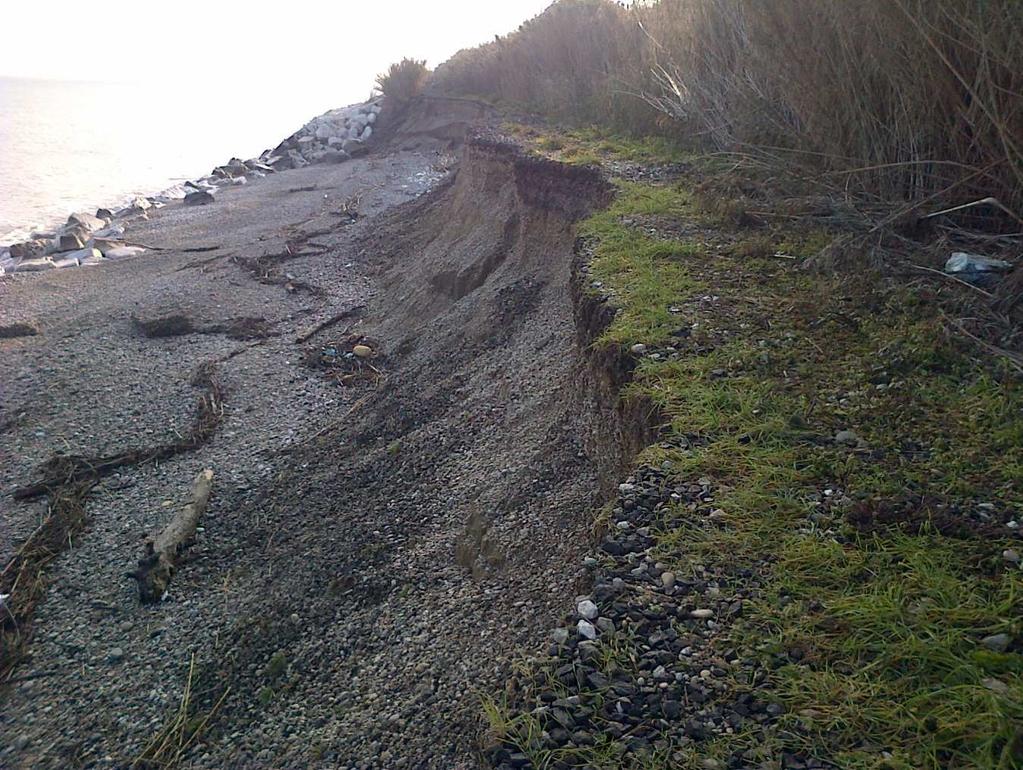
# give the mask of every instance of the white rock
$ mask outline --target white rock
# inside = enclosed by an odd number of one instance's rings
[[[369,140],[372,134],[372,126],[366,125],[360,137],[363,142]]]
[[[144,248],[135,246],[123,246],[111,249],[105,252],[104,256],[108,259],[112,260],[129,258],[138,256],[142,254],[146,251]]]
[[[361,140],[357,139],[348,139],[343,144],[342,149],[349,154],[354,155],[364,149],[364,146]]]
[[[20,273],[23,272],[38,272],[53,269],[54,265],[53,261],[48,258],[45,257],[41,258],[27,259],[20,262],[17,266],[15,271]]]
[[[596,639],[597,635],[596,627],[586,619],[580,619],[577,624],[577,631],[579,635],[586,639],[590,639],[591,640]]]
[[[697,609],[690,612],[690,617],[697,619],[706,619],[710,618],[714,616],[714,611],[710,609]]]
[[[101,252],[97,249],[93,247],[90,247],[66,253],[62,255],[62,259],[74,259],[80,261],[93,258],[102,258]]]
[[[147,198],[140,196],[135,196],[127,205],[127,207],[136,209],[140,211],[144,211],[150,208],[152,204]]]
[[[372,124],[376,122],[377,116],[377,112],[370,112],[366,117],[366,121],[368,124]]]
[[[97,231],[93,235],[94,238],[118,238],[124,235],[125,229],[121,226],[110,226]]]
[[[93,231],[105,227],[107,222],[87,212],[76,212],[69,216],[67,223],[68,225],[79,226],[88,231]]]
[[[79,258],[75,257],[62,256],[60,259],[55,259],[53,262],[53,267],[59,269],[73,267],[79,267],[81,263]]]
[[[593,620],[598,616],[599,612],[597,605],[589,599],[585,599],[577,604],[577,611],[580,616],[588,620]]]
[[[80,266],[91,266],[100,264],[106,261],[102,253],[96,249],[91,249],[92,253],[81,258],[80,259]]]

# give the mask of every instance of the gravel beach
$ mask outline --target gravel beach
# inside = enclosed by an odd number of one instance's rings
[[[512,651],[541,644],[581,580],[602,449],[593,444],[595,410],[576,386],[581,370],[571,298],[572,224],[602,189],[598,179],[529,166],[485,141],[454,163],[448,126],[428,121],[424,134],[343,163],[292,169],[219,192],[212,206],[171,204],[129,227],[124,239],[162,250],[94,267],[9,277],[0,284],[0,325],[29,324],[39,333],[0,341],[4,490],[30,484],[53,453],[98,457],[173,441],[190,431],[198,392],[191,379],[198,365],[213,364],[222,388],[223,418],[209,441],[163,460],[122,467],[100,479],[86,498],[87,523],[43,572],[48,587],[34,614],[26,656],[13,671],[0,712],[0,763],[5,767],[124,767],[173,759],[188,767],[475,767],[480,763],[481,693],[501,690]],[[192,479],[203,467],[214,470],[213,497],[163,603],[141,606],[130,572],[149,538],[182,506]],[[8,493],[0,503],[5,562],[47,514],[46,500],[16,501]],[[180,715],[210,721],[202,740],[171,745],[165,729]]]

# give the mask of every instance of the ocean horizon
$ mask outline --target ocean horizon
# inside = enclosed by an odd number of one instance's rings
[[[340,100],[298,92],[265,94],[227,89],[171,86],[165,83],[65,81],[0,77],[0,174],[0,246],[26,239],[32,231],[51,228],[75,211],[118,206],[136,195],[153,195],[184,181],[202,176],[234,155],[245,159],[273,147],[315,115],[340,105]]]

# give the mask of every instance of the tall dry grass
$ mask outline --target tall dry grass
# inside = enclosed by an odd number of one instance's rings
[[[627,8],[607,0],[560,0],[539,16],[524,23],[514,32],[485,45],[461,51],[437,68],[431,83],[432,89],[444,92],[480,96],[534,109],[560,120],[620,124],[627,119],[627,100],[618,91],[616,84],[622,74],[630,70],[638,52],[645,44],[645,36]],[[648,115],[654,111],[643,106]]]
[[[436,71],[434,89],[475,94],[531,107],[563,120],[604,123],[620,129],[663,132],[712,150],[748,153],[781,166],[798,167],[838,190],[886,201],[916,201],[943,205],[993,196],[1013,220],[1023,215],[1023,1],[1006,0],[668,0],[626,8],[606,0],[563,0],[513,33],[484,46],[459,53]]]
[[[410,101],[421,93],[430,75],[425,60],[419,60],[404,58],[399,62],[391,64],[386,72],[377,76],[376,80],[377,88],[386,96],[401,104]]]

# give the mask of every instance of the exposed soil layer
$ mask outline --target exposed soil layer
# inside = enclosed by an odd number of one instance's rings
[[[22,458],[10,478],[24,485],[55,431],[69,436],[70,454],[117,456],[155,432],[172,431],[184,394],[172,384],[183,360],[219,360],[229,396],[218,435],[194,452],[110,474],[88,501],[91,522],[76,547],[51,563],[48,597],[38,606],[32,651],[2,695],[0,763],[7,767],[121,767],[141,758],[153,766],[234,767],[468,768],[478,766],[480,693],[501,689],[513,650],[538,646],[584,581],[593,509],[601,500],[599,469],[622,462],[614,437],[636,433],[641,419],[622,429],[611,395],[622,374],[595,376],[581,344],[603,321],[573,290],[574,222],[610,198],[610,186],[595,172],[529,158],[486,133],[467,144],[456,171],[445,178],[433,155],[398,150],[345,165],[284,172],[203,209],[170,208],[145,225],[136,238],[197,248],[215,231],[220,250],[198,262],[170,249],[126,275],[113,264],[89,276],[100,287],[63,305],[81,315],[53,334],[55,347],[28,349],[6,368],[23,403],[9,429]],[[163,523],[176,495],[202,466],[215,470],[214,492],[199,534],[162,605],[142,608],[124,572],[138,555],[140,541]],[[92,395],[81,402],[39,387],[47,357],[65,355],[61,346],[90,349],[88,362],[70,355],[64,364]],[[223,334],[193,334],[210,317],[264,319],[278,334],[233,349]],[[28,286],[16,285],[30,317],[53,317]],[[16,524],[33,514],[20,502],[0,512]],[[128,290],[134,310],[111,305],[111,294]],[[347,203],[361,195],[356,219]],[[345,379],[370,367],[375,376]],[[575,313],[589,324],[580,337]],[[57,285],[75,278],[45,276]]]
[[[20,337],[33,336],[39,333],[32,325],[21,323],[14,323],[8,325],[0,326],[0,339],[11,339]]]

